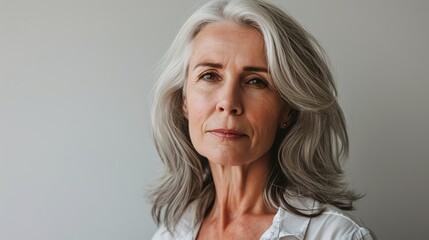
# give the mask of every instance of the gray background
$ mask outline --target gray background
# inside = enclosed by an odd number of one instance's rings
[[[0,0],[0,239],[9,240],[87,240],[148,239],[156,229],[150,217],[150,207],[144,196],[145,190],[161,166],[150,137],[149,122],[149,94],[154,82],[153,71],[180,27],[193,10],[203,2],[192,0],[170,1],[139,1],[135,0],[97,1],[93,0],[59,1]],[[355,214],[382,239],[421,239],[427,226],[428,164],[429,109],[428,82],[429,3],[425,0],[367,0],[353,1],[331,0],[320,1],[278,0],[277,2],[319,39],[330,57],[333,71],[339,87],[339,98],[348,121],[351,144],[350,158],[346,165],[348,179],[356,190],[366,193],[366,197],[357,202]]]

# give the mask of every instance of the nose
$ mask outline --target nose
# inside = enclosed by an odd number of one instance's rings
[[[218,112],[224,112],[228,114],[237,115],[238,115],[242,114],[243,110],[243,108],[241,98],[240,86],[237,85],[239,84],[229,83],[221,87],[220,91],[216,108]]]

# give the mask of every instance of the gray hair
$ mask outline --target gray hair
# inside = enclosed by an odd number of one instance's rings
[[[300,196],[312,198],[322,203],[328,203],[345,210],[352,210],[352,201],[360,197],[348,189],[343,181],[343,172],[340,162],[348,153],[348,139],[344,117],[336,96],[336,89],[323,51],[315,39],[292,18],[272,4],[259,0],[211,1],[195,12],[184,25],[164,57],[160,67],[161,73],[155,87],[152,114],[152,131],[157,150],[165,166],[163,174],[152,189],[150,195],[153,204],[152,213],[156,223],[162,223],[172,230],[190,203],[197,200],[198,210],[194,220],[201,221],[214,202],[215,194],[214,185],[207,160],[195,150],[190,140],[187,121],[182,112],[183,98],[192,41],[201,29],[208,24],[215,22],[231,22],[255,28],[263,35],[270,74],[277,90],[284,100],[293,110],[293,120],[287,129],[279,130],[272,148],[272,164],[264,193],[266,205],[272,208],[282,207],[301,215],[307,215],[287,202],[290,197]]]

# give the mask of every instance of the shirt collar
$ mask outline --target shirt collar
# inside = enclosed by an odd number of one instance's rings
[[[195,218],[198,209],[197,208],[198,206],[197,201],[192,201],[189,205],[187,209],[184,213],[181,219],[176,226],[174,231],[175,233],[175,238],[179,240],[191,239],[195,239],[201,225],[201,222],[197,222]]]
[[[310,221],[310,217],[301,216],[288,211],[280,207],[273,220],[271,227],[262,235],[261,240],[270,240],[279,239],[283,237],[289,237],[295,239],[303,240],[307,231]],[[311,214],[318,209],[319,205],[316,201],[306,198],[292,198],[288,201],[291,206],[296,208],[303,213],[307,214]]]
[[[261,236],[260,240],[276,240],[286,236],[294,239],[304,240],[310,221],[310,217],[301,216],[288,211],[280,207],[273,219],[273,222],[269,229]],[[196,222],[194,217],[197,210],[197,204],[195,200],[189,206],[182,219],[176,227],[175,232],[179,235],[174,235],[179,239],[195,239],[201,225],[201,222]],[[318,210],[320,206],[318,202],[310,198],[294,197],[289,197],[288,203],[303,213],[307,214],[311,214]]]

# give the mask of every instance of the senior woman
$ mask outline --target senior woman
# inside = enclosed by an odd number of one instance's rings
[[[289,16],[273,5],[259,0],[211,1],[194,13],[184,25],[168,51],[160,68],[162,72],[156,85],[152,117],[153,133],[157,149],[166,169],[151,192],[154,219],[161,226],[152,239],[372,239],[368,230],[359,222],[342,211],[352,209],[352,204],[359,196],[348,190],[343,181],[340,159],[348,153],[348,141],[343,114],[337,102],[335,86],[321,49],[313,37]]]

